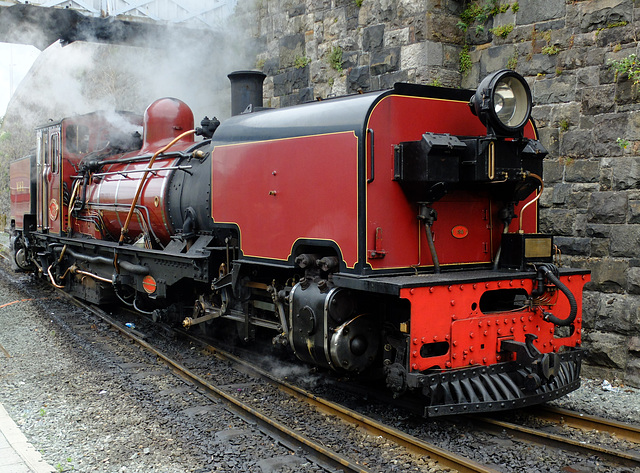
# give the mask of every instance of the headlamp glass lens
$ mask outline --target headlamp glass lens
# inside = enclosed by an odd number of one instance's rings
[[[497,85],[494,94],[494,107],[497,117],[503,124],[510,125],[510,122],[514,115],[517,106],[514,93],[510,86],[506,82],[502,82]]]
[[[496,117],[504,126],[517,128],[522,125],[528,118],[528,111],[529,107],[527,94],[524,86],[519,80],[514,77],[507,76],[499,80],[494,89],[493,100],[493,105]]]

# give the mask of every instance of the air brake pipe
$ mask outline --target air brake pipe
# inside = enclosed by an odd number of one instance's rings
[[[162,153],[166,151],[174,145],[180,140],[196,132],[195,128],[194,130],[190,130],[181,134],[155,153],[150,160],[149,163],[142,176],[134,197],[124,225],[122,229],[118,244],[122,245],[126,234],[138,200],[147,177],[152,168],[153,164],[158,156]]]
[[[561,319],[548,312],[543,311],[543,316],[544,320],[552,323],[557,326],[570,326],[574,321],[577,314],[577,305],[575,297],[567,287],[559,279],[547,265],[542,265],[538,267],[538,274],[543,274],[548,280],[559,288],[568,299],[570,306],[570,313],[568,317],[564,319]]]

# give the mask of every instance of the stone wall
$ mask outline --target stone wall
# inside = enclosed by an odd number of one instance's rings
[[[584,310],[585,344],[591,351],[585,374],[606,378],[616,377],[640,387],[640,156],[640,96],[637,86],[623,74],[616,76],[609,63],[638,52],[637,33],[640,9],[633,0],[524,0],[465,2],[449,0],[259,0],[244,7],[239,16],[257,43],[258,51],[255,67],[267,73],[265,96],[267,106],[278,107],[329,96],[390,87],[397,81],[474,88],[486,73],[510,66],[528,79],[536,105],[534,114],[542,141],[549,151],[545,167],[545,183],[540,212],[541,231],[556,234],[565,264],[592,269],[592,281],[586,288]]]

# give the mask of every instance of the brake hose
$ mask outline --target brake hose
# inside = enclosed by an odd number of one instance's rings
[[[552,323],[557,326],[570,326],[574,321],[577,314],[577,305],[575,297],[567,287],[559,279],[549,267],[548,265],[542,265],[538,267],[538,275],[544,275],[548,280],[559,288],[569,301],[570,307],[570,312],[568,317],[564,319],[559,318],[550,313],[543,310],[543,316],[544,320]]]

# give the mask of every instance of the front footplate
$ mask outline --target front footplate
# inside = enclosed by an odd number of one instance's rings
[[[423,386],[423,392],[430,400],[430,405],[424,407],[424,416],[428,417],[508,410],[543,403],[560,397],[580,387],[580,369],[584,351],[579,348],[573,348],[568,351],[554,355],[555,366],[550,375],[546,369],[548,377],[540,376],[540,367],[533,365],[525,366],[516,362],[510,362],[489,366],[483,366],[430,375],[420,374],[410,374],[414,379],[409,383]]]

